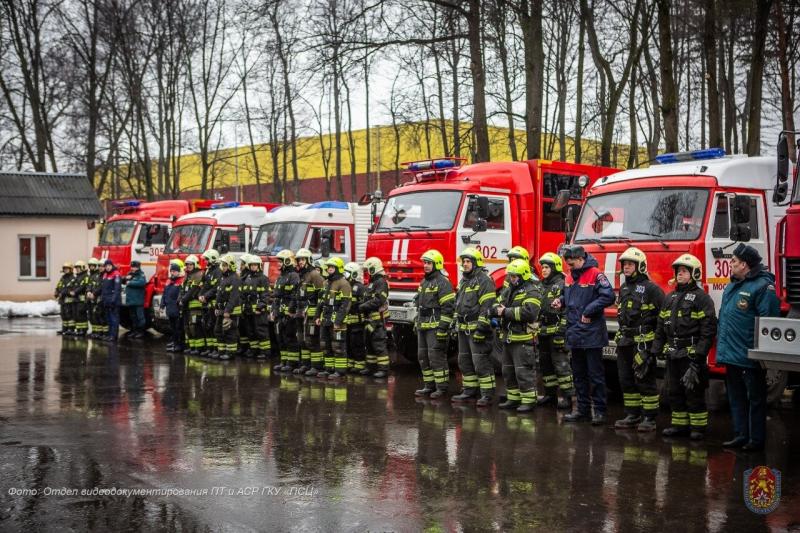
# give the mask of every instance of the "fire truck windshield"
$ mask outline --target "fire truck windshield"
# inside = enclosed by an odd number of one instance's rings
[[[176,253],[197,254],[205,251],[211,231],[211,226],[204,224],[194,224],[174,227],[165,248],[165,253]]]
[[[576,228],[574,243],[593,242],[600,240],[617,240],[634,241],[657,240],[694,240],[698,237],[703,226],[709,192],[704,189],[669,189],[643,189],[598,195],[587,198]]]
[[[453,226],[461,199],[461,191],[425,191],[398,195],[390,197],[387,201],[377,228],[377,232],[385,232],[415,230],[448,230]]]
[[[263,225],[260,228],[254,243],[253,248],[254,253],[262,255],[274,255],[284,249],[295,251],[301,247],[307,231],[307,224],[294,222],[276,222]]]
[[[109,246],[128,245],[133,235],[136,223],[134,220],[117,220],[105,224],[99,240],[99,245],[104,246]]]

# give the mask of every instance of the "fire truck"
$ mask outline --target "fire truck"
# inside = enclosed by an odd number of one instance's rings
[[[800,134],[800,132],[782,132],[779,137],[778,148],[777,181],[772,199],[777,206],[785,205],[786,210],[785,215],[777,225],[774,270],[776,277],[776,290],[784,305],[784,311],[788,311],[788,316],[781,318],[759,318],[755,330],[754,348],[749,351],[748,357],[758,361],[770,371],[788,374],[788,382],[793,383],[800,381],[800,341],[797,336],[800,331],[800,189],[798,185],[800,141],[794,148],[796,156],[791,182],[789,178],[789,149],[787,133]]]
[[[416,315],[412,300],[423,277],[421,255],[430,248],[438,249],[445,258],[445,270],[456,284],[460,275],[457,266],[457,254],[467,246],[479,247],[485,258],[485,265],[498,288],[502,285],[507,252],[515,245],[527,247],[533,260],[548,251],[556,251],[564,239],[565,225],[577,216],[587,186],[619,169],[541,160],[510,162],[494,162],[463,165],[463,158],[441,158],[404,164],[410,180],[390,192],[368,238],[366,256],[377,256],[383,261],[390,287],[388,317],[397,351],[408,359],[416,361],[416,337],[411,329]],[[362,197],[361,203],[381,201],[381,194]]]
[[[703,265],[703,285],[719,310],[723,290],[730,279],[730,261],[734,247],[740,242],[746,242],[759,251],[768,269],[775,271],[773,262],[778,224],[786,213],[786,205],[770,201],[776,173],[776,160],[767,157],[727,156],[721,147],[682,153],[670,153],[657,156],[655,165],[648,168],[627,170],[601,178],[590,189],[571,235],[571,242],[582,246],[598,260],[600,267],[618,291],[621,279],[618,257],[630,246],[636,246],[647,254],[650,277],[667,292],[671,290],[669,283],[673,275],[671,264],[680,254],[689,253],[699,258]],[[778,372],[769,372],[771,400],[781,394],[787,377]],[[618,329],[615,307],[605,311],[609,333],[612,338]],[[711,375],[724,376],[724,367],[716,365],[714,350],[708,358]],[[607,359],[616,357],[613,340],[603,353]]]
[[[339,201],[324,201],[311,204],[286,206],[281,206],[271,210],[266,221],[260,228],[253,242],[253,253],[261,256],[267,266],[269,278],[273,280],[278,277],[280,266],[274,255],[286,248],[295,252],[300,248],[308,248],[316,258],[320,257],[339,256],[346,262],[355,261],[364,262],[371,211],[370,207]]]

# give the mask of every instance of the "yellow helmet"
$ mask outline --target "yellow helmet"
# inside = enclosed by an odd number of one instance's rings
[[[176,265],[182,270],[183,270],[185,266],[184,261],[178,258],[173,258],[175,259],[171,259],[169,264],[172,265]]]
[[[282,267],[287,267],[295,265],[295,257],[292,251],[287,249],[285,249],[278,252],[276,256],[281,262]]]
[[[195,267],[199,266],[200,262],[198,257],[197,256],[192,254],[192,255],[187,256],[185,260],[185,264],[187,265],[191,264],[195,266]]]
[[[305,248],[299,248],[295,254],[295,258],[296,260],[301,259],[306,259],[309,264],[311,263],[312,257],[313,259],[312,253],[309,249]]]
[[[618,260],[621,264],[625,261],[634,262],[637,266],[637,271],[642,274],[647,274],[647,262],[646,253],[635,247],[629,247],[620,256]]]
[[[100,266],[103,264],[102,263],[99,259],[92,257],[93,258],[89,258],[87,262],[89,266]]]
[[[539,265],[548,265],[557,272],[563,272],[563,265],[561,257],[559,255],[552,252],[548,252],[539,257]]]
[[[341,257],[332,257],[327,260],[325,264],[326,268],[329,267],[334,267],[339,274],[344,274],[344,270],[345,264]]]
[[[513,246],[507,254],[507,257],[510,262],[516,259],[522,259],[527,262],[531,261],[530,260],[530,256],[528,252],[524,247],[520,246]]]
[[[702,278],[702,265],[699,259],[693,255],[689,254],[683,254],[671,264],[677,276],[677,267],[683,266],[690,270],[692,279],[699,282]]]
[[[478,248],[473,247],[469,247],[464,249],[459,256],[459,259],[463,259],[466,258],[472,260],[473,264],[477,267],[484,267],[484,260],[483,256],[481,252]]]
[[[73,267],[73,266],[72,262],[66,261],[68,262],[64,262],[62,266],[62,269],[67,268],[72,269]]]
[[[219,258],[219,262],[227,265],[230,269],[235,271],[236,267],[236,258],[231,254],[225,254]]]
[[[201,255],[211,264],[214,264],[218,262],[220,258],[219,253],[214,248],[207,250]]]
[[[442,254],[438,250],[434,249],[430,249],[424,253],[421,257],[423,262],[427,261],[432,263],[435,270],[442,270],[444,266],[444,259]]]
[[[514,259],[507,265],[506,270],[506,275],[511,274],[519,276],[524,280],[528,280],[531,279],[532,275],[530,267],[529,262],[523,259]]]
[[[384,269],[382,263],[380,259],[376,257],[369,257],[363,262],[363,267],[369,274],[371,276],[384,273]]]
[[[79,260],[74,263],[75,268],[82,270],[84,270],[87,268],[87,264],[83,261],[81,260]]]

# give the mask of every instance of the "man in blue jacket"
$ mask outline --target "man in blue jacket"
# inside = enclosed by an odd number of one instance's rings
[[[764,268],[761,257],[756,249],[743,243],[734,250],[731,262],[731,281],[724,290],[719,315],[717,361],[726,365],[726,385],[734,427],[735,435],[732,439],[723,443],[724,447],[740,448],[745,451],[758,451],[763,449],[765,443],[767,398],[766,371],[756,362],[747,359],[748,349],[753,347],[755,319],[761,316],[779,316],[780,307],[774,284],[775,276]]]
[[[564,422],[590,421],[594,425],[602,425],[606,423],[606,390],[604,368],[602,358],[602,348],[608,344],[608,335],[603,310],[615,302],[615,294],[609,281],[599,269],[596,259],[590,255],[579,245],[569,245],[564,248],[563,256],[570,268],[569,282],[565,289],[562,305],[566,308],[567,327],[565,341],[572,354],[571,358],[577,401],[577,411],[564,416]]]
[[[104,263],[104,272],[101,283],[101,292],[100,301],[105,311],[108,328],[108,334],[104,339],[112,342],[116,342],[118,337],[119,319],[119,309],[121,302],[121,277],[114,263],[108,258]]]
[[[147,284],[147,280],[141,269],[141,264],[137,259],[130,262],[130,270],[123,280],[125,287],[125,304],[129,309],[129,314],[132,324],[132,328],[127,336],[130,338],[139,338],[144,336],[146,321],[144,311],[145,289]]]

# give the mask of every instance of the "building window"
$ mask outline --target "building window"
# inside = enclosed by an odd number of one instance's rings
[[[49,236],[22,235],[18,237],[19,247],[19,279],[49,279],[48,250]]]

